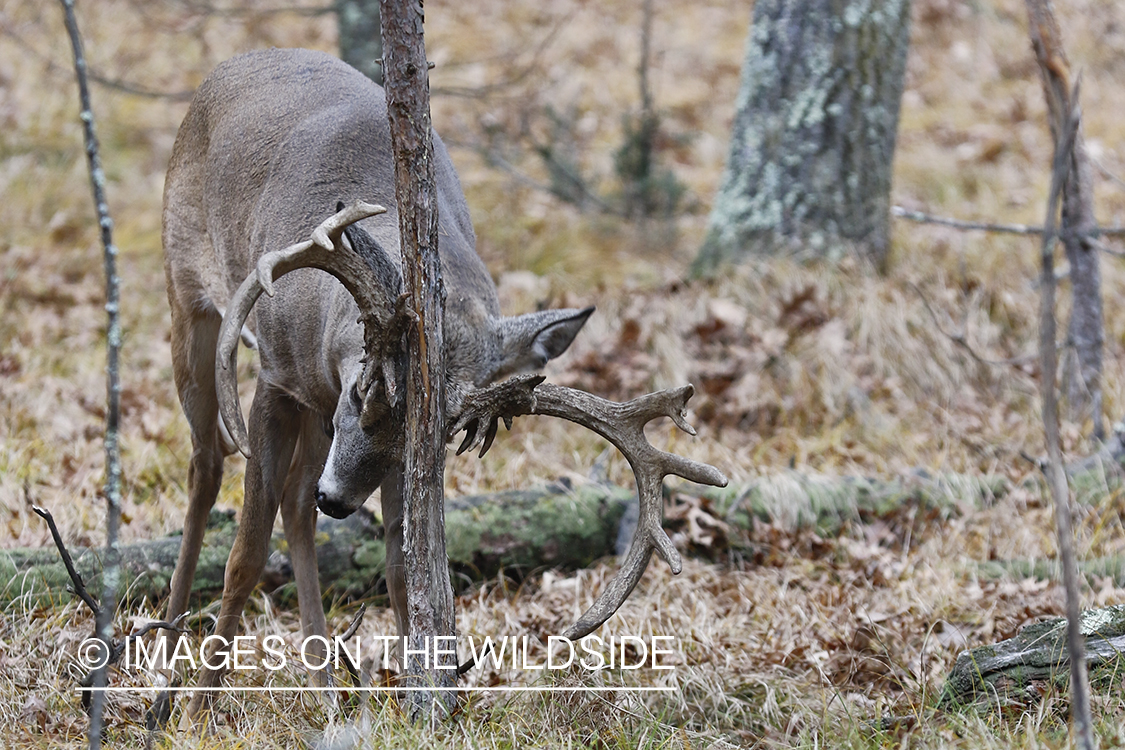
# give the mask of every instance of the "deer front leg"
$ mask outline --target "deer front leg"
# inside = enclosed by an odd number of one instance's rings
[[[247,461],[244,504],[238,529],[226,567],[222,604],[214,635],[220,637],[211,641],[204,654],[205,663],[199,684],[203,688],[218,688],[226,669],[222,661],[229,656],[229,645],[237,632],[239,621],[248,598],[259,580],[267,559],[269,541],[286,476],[290,467],[299,428],[297,405],[279,389],[259,376],[257,391],[250,414],[249,436],[252,447],[252,457]],[[213,694],[205,690],[194,694],[183,721],[183,728],[188,728],[210,708]]]
[[[387,555],[386,573],[389,598],[397,622],[399,639],[396,655],[400,663],[400,668],[404,668],[402,658],[404,639],[409,633],[409,626],[403,545],[403,465],[396,465],[388,473],[381,486],[381,502],[385,533]]]
[[[298,447],[282,498],[281,509],[285,535],[296,582],[303,637],[318,636],[327,639],[328,632],[319,583],[315,541],[317,514],[315,499],[316,483],[322,471],[330,444],[319,425],[318,417],[310,416],[312,412],[305,412]],[[325,655],[322,641],[314,641],[310,646],[309,660],[314,663],[323,662]],[[327,667],[312,673],[313,684],[321,687],[329,685],[330,672]]]

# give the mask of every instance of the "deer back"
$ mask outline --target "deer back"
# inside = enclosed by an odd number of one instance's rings
[[[396,267],[401,263],[390,133],[383,90],[359,72],[327,54],[310,51],[273,49],[240,55],[220,65],[199,88],[175,143],[165,190],[165,244],[170,293],[222,310],[262,254],[302,239],[342,202],[359,199],[387,206],[389,210],[360,224]],[[316,270],[299,270],[278,281],[276,296],[261,301],[250,325],[258,337],[264,374],[299,397],[331,408],[340,384],[323,382],[322,364],[361,355],[355,343],[362,340],[355,303],[334,279]],[[500,316],[495,286],[475,250],[475,238],[460,184],[441,138],[433,134],[443,280],[447,291],[446,326],[447,350],[453,369],[477,370],[475,359],[487,359],[487,351],[473,352],[491,333],[490,321]],[[317,342],[320,356],[310,356],[310,342]]]

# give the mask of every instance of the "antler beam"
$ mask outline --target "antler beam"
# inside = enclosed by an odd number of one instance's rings
[[[360,322],[364,324],[366,356],[369,368],[382,362],[384,383],[389,397],[393,398],[395,383],[392,367],[393,358],[384,356],[386,332],[399,329],[391,323],[402,306],[398,300],[385,294],[384,288],[364,259],[341,241],[344,229],[360,220],[387,212],[382,206],[355,201],[327,219],[314,229],[309,240],[263,254],[258,261],[256,269],[249,274],[232,298],[221,327],[217,351],[216,382],[221,417],[240,452],[249,458],[249,441],[238,397],[236,371],[237,346],[242,328],[252,308],[262,293],[273,297],[275,280],[298,268],[317,268],[335,276],[356,300],[361,312]],[[375,374],[365,369],[364,386],[370,385]]]
[[[641,578],[654,550],[668,563],[675,575],[683,569],[681,557],[663,528],[663,501],[662,484],[664,477],[673,474],[698,483],[721,487],[727,485],[727,478],[713,466],[656,449],[645,439],[644,428],[648,422],[661,417],[670,417],[678,428],[692,435],[697,433],[686,421],[687,402],[695,392],[691,385],[648,394],[623,403],[606,400],[583,391],[545,383],[542,376],[519,376],[470,394],[460,415],[449,432],[450,439],[463,428],[467,434],[457,453],[482,445],[480,456],[491,446],[500,418],[510,429],[512,419],[523,414],[535,414],[562,418],[593,430],[613,444],[626,456],[636,478],[640,508],[640,518],[624,563],[618,573],[594,603],[563,635],[569,639],[580,639],[598,628],[617,611]]]

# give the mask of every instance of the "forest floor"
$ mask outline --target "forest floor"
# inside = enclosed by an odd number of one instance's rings
[[[598,310],[569,352],[548,370],[549,379],[618,399],[690,381],[697,386],[692,419],[699,437],[650,428],[662,447],[714,464],[737,484],[798,474],[817,479],[953,474],[997,477],[1004,491],[957,501],[947,514],[913,507],[827,533],[779,519],[753,528],[754,555],[714,547],[688,559],[678,578],[657,562],[603,634],[672,635],[677,643],[673,670],[612,674],[605,683],[673,690],[595,694],[472,693],[451,723],[410,728],[388,700],[350,708],[376,745],[474,747],[1066,747],[1067,692],[1047,687],[1036,701],[993,710],[938,710],[943,677],[961,650],[1008,637],[1027,624],[1062,613],[1063,594],[1057,582],[980,577],[974,562],[1054,557],[1052,514],[1026,455],[1044,454],[1037,388],[1037,241],[895,221],[889,266],[880,274],[850,256],[835,264],[763,259],[709,280],[686,281],[723,168],[751,8],[715,0],[656,2],[651,83],[662,124],[657,157],[684,190],[674,211],[642,222],[599,209],[618,205],[623,186],[613,167],[628,122],[639,115],[640,2],[485,0],[474,3],[431,2],[426,13],[435,127],[450,146],[474,217],[479,251],[497,280],[505,313],[596,303]],[[50,507],[71,547],[103,544],[104,283],[61,10],[52,3],[5,0],[0,18],[0,549],[48,545],[49,534],[29,503]],[[315,5],[246,0],[228,10],[186,1],[103,0],[78,4],[92,70],[105,82],[93,88],[122,275],[125,541],[172,533],[183,519],[190,440],[172,382],[160,241],[160,201],[164,172],[186,97],[216,63],[240,51],[274,45],[335,49],[335,18]],[[1042,223],[1051,143],[1022,2],[916,1],[891,200],[908,208],[974,220]],[[86,725],[75,691],[75,649],[93,626],[80,604],[61,595],[57,608],[8,607],[0,612],[0,746],[80,746]],[[1115,0],[1077,0],[1056,7],[1074,68],[1081,70],[1085,132],[1095,171],[1097,217],[1105,225],[1125,223],[1125,123],[1120,83],[1125,75],[1125,15]],[[500,437],[486,459],[450,458],[446,489],[452,496],[524,486],[563,477],[585,482],[606,445],[588,432],[528,418]],[[517,587],[493,580],[457,600],[460,633],[559,633],[615,570],[609,560],[584,571],[534,574]],[[312,742],[330,717],[309,695],[247,693],[220,697],[214,747],[291,747]],[[1117,257],[1103,256],[1106,414],[1125,414],[1125,270]],[[1125,553],[1125,496],[1109,482],[1077,508],[1076,532],[1081,559]],[[112,747],[142,745],[144,694],[115,695],[108,712]],[[243,620],[248,633],[295,635],[298,616],[256,593]],[[1125,697],[1114,691],[1094,697],[1102,746],[1125,744]],[[548,150],[595,195],[577,206],[542,188],[567,189],[536,154]],[[1068,419],[1062,429],[1068,460],[1093,454],[1090,420]],[[1125,602],[1122,583],[1094,577],[1082,594],[1085,607]],[[238,509],[242,498],[242,462],[230,459],[218,505]],[[385,599],[375,598],[362,633],[393,633]],[[344,630],[357,604],[339,602],[329,613],[333,633]],[[629,466],[614,454],[605,466],[610,480],[627,485]],[[122,612],[119,628],[160,611]],[[513,676],[494,672],[472,680],[510,685]],[[295,686],[306,678],[295,669],[275,678]],[[1065,322],[1069,288],[1063,280],[1060,313]]]

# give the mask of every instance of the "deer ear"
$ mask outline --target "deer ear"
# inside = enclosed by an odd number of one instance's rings
[[[500,323],[500,335],[501,343],[500,360],[494,372],[493,379],[498,379],[510,374],[540,369],[548,361],[559,356],[568,348],[595,308],[591,306],[581,310],[571,309],[550,310],[502,319]]]

